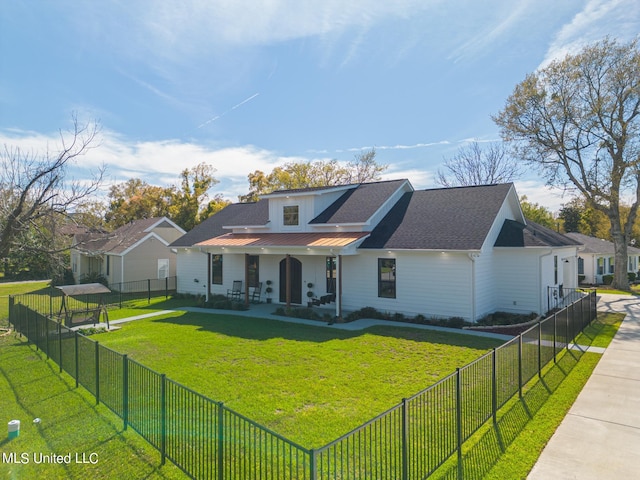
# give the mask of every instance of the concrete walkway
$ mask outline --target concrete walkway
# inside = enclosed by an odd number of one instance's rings
[[[598,310],[620,312],[627,315],[619,330],[574,404],[549,442],[527,478],[531,480],[566,479],[594,480],[613,479],[618,480],[640,478],[640,298],[620,295],[599,295]]]

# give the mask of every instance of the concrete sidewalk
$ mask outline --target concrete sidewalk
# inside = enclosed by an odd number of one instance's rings
[[[531,480],[568,479],[595,480],[640,478],[640,301],[638,297],[615,295],[599,295],[598,311],[613,311],[627,314],[619,330],[574,404],[549,442],[527,478]]]

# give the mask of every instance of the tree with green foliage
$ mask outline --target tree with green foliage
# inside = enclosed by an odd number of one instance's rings
[[[162,187],[151,185],[141,179],[135,178],[112,186],[109,193],[109,203],[105,218],[108,225],[112,230],[138,219],[166,216],[185,230],[189,230],[228,203],[220,196],[216,196],[210,202],[208,191],[219,182],[213,175],[215,169],[208,164],[202,163],[190,169],[184,169],[180,175],[181,182],[179,188],[174,185],[167,187]]]
[[[134,178],[111,186],[108,194],[109,202],[105,216],[105,220],[109,228],[114,230],[134,220],[145,218],[168,216],[173,194],[173,188],[154,186],[138,178]]]
[[[561,60],[556,60],[526,77],[508,98],[505,108],[494,117],[504,139],[512,145],[515,156],[539,168],[549,185],[575,190],[583,196],[590,207],[606,215],[610,224],[610,234],[615,247],[615,259],[614,288],[628,290],[627,263],[627,248],[640,204],[640,53],[637,39],[625,44],[607,38]],[[621,202],[626,198],[630,199],[628,215],[622,215]]]
[[[557,227],[557,223],[552,212],[545,207],[535,203],[529,202],[527,196],[524,195],[520,197],[520,205],[523,213],[526,219],[555,230]]]
[[[169,209],[169,216],[174,222],[187,231],[192,229],[196,225],[201,222],[201,209],[208,209],[208,191],[219,182],[213,175],[215,170],[212,166],[205,163],[202,163],[190,169],[184,169],[181,173],[181,184],[180,188],[173,187],[173,192],[171,202]]]
[[[375,161],[376,152],[374,148],[363,153],[356,155],[353,161],[345,165],[340,164],[337,160],[306,162],[290,162],[281,167],[274,168],[268,175],[258,169],[248,175],[250,189],[248,194],[239,197],[241,202],[257,201],[260,196],[276,191],[303,188],[355,184],[379,180],[383,172],[387,169],[387,165],[380,165]]]

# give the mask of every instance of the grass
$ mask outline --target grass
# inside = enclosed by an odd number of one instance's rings
[[[544,370],[542,380],[531,382],[521,399],[516,398],[500,411],[498,422],[495,427],[490,423],[483,428],[465,444],[463,451],[464,478],[480,478],[493,480],[512,479],[525,479],[535,464],[545,446],[570,409],[601,358],[601,354],[591,353],[583,353],[578,350],[565,351],[556,365],[552,363]],[[598,313],[598,321],[586,329],[581,340],[588,344],[605,347],[610,343],[624,317],[623,314]],[[455,479],[457,475],[457,461],[452,459],[432,477],[436,479]]]
[[[49,285],[49,281],[43,281],[39,282],[29,282],[7,283],[0,283],[0,327],[6,327],[8,324],[8,311],[9,307],[8,300],[9,295],[14,295],[33,292],[43,289]]]
[[[493,339],[399,327],[377,327],[354,333],[320,327],[293,324],[272,320],[225,315],[176,312],[171,314],[123,324],[121,330],[92,336],[94,340],[131,358],[237,411],[308,448],[321,446],[349,431],[429,385],[502,343]]]
[[[93,397],[82,388],[76,389],[75,384],[68,376],[59,374],[57,367],[51,362],[45,361],[44,356],[12,334],[0,337],[0,416],[4,426],[9,420],[19,419],[21,423],[20,435],[11,441],[3,434],[0,441],[0,455],[15,452],[20,460],[23,453],[28,463],[19,464],[0,460],[0,478],[14,479],[31,478],[64,479],[105,479],[124,478],[171,479],[186,478],[178,468],[169,463],[160,467],[160,454],[130,429],[123,432],[122,421],[102,405],[96,406]],[[40,454],[47,455],[53,454],[60,455],[71,454],[70,463],[58,463],[36,464]],[[98,463],[76,463],[76,453],[80,462],[92,460]],[[32,421],[36,417],[42,420],[37,427]]]

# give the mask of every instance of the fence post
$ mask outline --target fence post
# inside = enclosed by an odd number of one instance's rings
[[[79,332],[76,330],[74,335],[75,351],[75,385],[77,389],[79,385],[79,362],[78,341]]]
[[[402,402],[402,446],[401,444],[402,452],[402,480],[408,480],[408,416],[408,408],[407,399],[403,397]]]
[[[224,480],[224,411],[224,407],[222,402],[217,403],[218,407],[218,417],[217,422],[218,432],[217,458],[218,480]]]
[[[36,315],[35,317],[35,341],[36,351],[40,350],[39,349],[39,336],[38,319]]]
[[[148,303],[150,303],[151,295],[151,280],[149,279],[147,279],[148,297]]]
[[[522,391],[523,367],[522,350],[523,352],[522,343],[522,333],[518,337],[518,374],[519,394],[519,398],[522,398]]]
[[[542,322],[538,322],[538,374],[539,378],[542,378],[542,372],[541,374],[542,366],[542,360],[541,356],[542,352],[542,345],[541,347],[542,339]]]
[[[128,355],[124,353],[123,358],[123,419],[123,429],[127,431],[128,419],[128,410],[129,412],[128,403]]]
[[[165,277],[165,299],[169,298],[168,297],[168,277]]]
[[[46,333],[45,337],[45,341],[46,357],[48,361],[49,359],[49,331],[47,322],[45,325],[46,325],[45,333]]]
[[[166,375],[161,373],[161,447],[161,464],[164,465],[166,460]]]
[[[315,459],[316,454],[314,449],[310,449],[309,452],[310,475],[310,480],[317,480],[316,463],[316,457]]]
[[[496,348],[493,348],[492,355],[492,410],[493,422],[495,426],[497,423],[497,353]]]
[[[23,309],[25,310],[26,326],[26,332],[27,344],[31,343],[30,337],[29,320],[29,314],[30,310],[28,309]]]
[[[96,404],[99,404],[100,399],[99,390],[100,383],[99,378],[100,377],[99,372],[99,342],[95,341],[95,378]]]
[[[456,423],[457,451],[457,476],[458,480],[463,480],[462,449],[462,396],[461,387],[460,368],[456,368]]]
[[[63,365],[62,350],[63,352],[62,343],[62,338],[61,325],[58,321],[57,323],[58,329],[58,344],[59,368],[59,372],[62,373],[63,369]],[[49,321],[48,319],[47,322]]]
[[[557,317],[555,312],[553,316],[554,338],[553,336],[553,351],[554,355],[553,356],[554,364],[557,363]]]
[[[565,315],[565,330],[566,348],[568,352],[570,350],[569,345],[570,340],[569,333],[569,311],[567,307]]]

